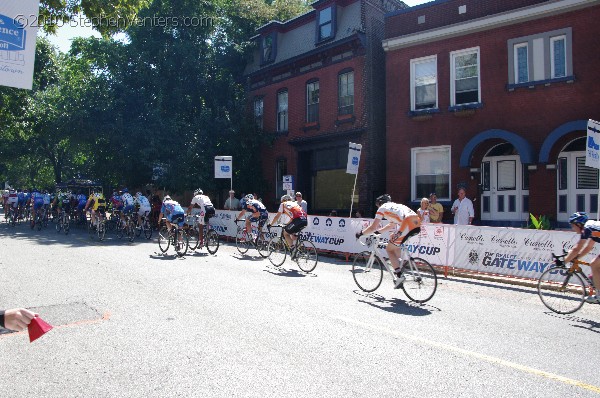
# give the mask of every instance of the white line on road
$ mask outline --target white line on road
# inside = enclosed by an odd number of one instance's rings
[[[409,340],[426,345],[472,357],[495,364],[518,370],[524,372],[536,375],[567,384],[579,387],[600,394],[600,387],[562,376],[498,358],[480,353],[464,349],[446,344],[403,333],[390,329],[369,324],[349,318],[343,317],[333,317],[346,323],[351,324],[375,331],[384,333],[396,337]]]

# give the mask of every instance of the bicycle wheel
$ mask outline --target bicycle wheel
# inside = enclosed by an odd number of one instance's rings
[[[371,252],[366,251],[361,253],[356,254],[353,262],[352,269],[353,277],[356,284],[362,291],[369,292],[375,291],[382,284],[384,267],[380,259],[375,255],[371,261]]]
[[[257,240],[256,245],[258,252],[261,257],[265,258],[269,257],[270,252],[269,251],[269,240],[268,240],[263,236],[265,235],[261,235]]]
[[[251,243],[249,241],[250,238],[247,235],[244,229],[240,230],[241,229],[238,229],[238,233],[236,237],[236,245],[237,249],[241,254],[245,254],[249,249]]]
[[[105,237],[106,229],[105,221],[101,220],[103,221],[99,221],[97,231],[98,237],[100,241],[103,241]]]
[[[70,222],[69,217],[68,215],[64,215],[62,221],[64,223],[63,227],[65,235],[66,235],[69,233],[70,229]]]
[[[282,265],[285,261],[287,252],[287,248],[283,240],[279,237],[273,237],[270,241],[268,247],[269,253],[269,260],[274,266],[278,267]]]
[[[205,237],[204,238],[207,249],[210,254],[214,254],[218,251],[219,245],[219,235],[212,229],[207,232]]]
[[[577,274],[569,274],[566,268],[560,267],[554,267],[548,269],[540,276],[537,287],[539,296],[543,304],[552,311],[561,314],[568,314],[573,313],[580,309],[583,304],[586,293],[584,280]]]
[[[115,227],[116,229],[116,234],[119,239],[120,239],[124,236],[125,232],[126,225],[122,220],[118,220]]]
[[[189,228],[186,232],[189,248],[190,251],[194,251],[199,248],[199,244],[198,231],[194,228]]]
[[[188,238],[187,236],[182,229],[178,229],[176,232],[175,240],[174,244],[176,252],[179,257],[181,257],[185,255],[188,249]]]
[[[298,244],[295,259],[300,269],[305,272],[308,273],[312,272],[316,267],[318,262],[318,256],[316,248],[312,242],[304,240],[301,240]]]
[[[133,222],[130,221],[127,225],[127,232],[128,240],[131,242],[133,242],[136,235],[136,230],[134,225]]]
[[[152,228],[148,220],[144,220],[142,224],[142,228],[144,231],[144,235],[147,240],[150,240],[152,236]]]
[[[42,217],[38,215],[35,219],[35,224],[38,231],[41,231],[43,223],[42,218]]]
[[[411,258],[412,264],[415,267],[410,268],[405,266],[402,275],[406,278],[402,286],[403,291],[410,300],[419,303],[423,303],[429,301],[435,294],[437,287],[437,277],[434,269],[426,260],[419,258]]]
[[[159,248],[162,253],[166,253],[170,245],[170,241],[171,241],[169,232],[166,227],[162,227],[158,233],[158,240]]]
[[[63,216],[61,216],[55,226],[56,231],[59,233],[61,232],[63,225]]]

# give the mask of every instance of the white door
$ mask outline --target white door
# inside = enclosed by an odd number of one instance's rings
[[[557,171],[557,220],[563,222],[568,222],[568,217],[573,213],[577,211],[584,211],[590,214],[590,218],[597,219],[599,186],[598,175],[598,169],[585,166],[585,161],[586,153],[582,151],[561,152],[558,158]]]
[[[524,166],[521,164],[519,155],[511,155],[507,156],[501,156],[485,157],[482,162],[481,173],[481,183],[482,187],[481,196],[481,216],[482,220],[500,221],[526,221],[528,216],[528,202],[529,194],[527,176],[523,174]]]

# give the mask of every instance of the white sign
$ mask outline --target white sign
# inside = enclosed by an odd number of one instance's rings
[[[586,157],[586,166],[600,169],[600,123],[590,119],[587,126]]]
[[[359,166],[362,147],[362,144],[349,143],[349,149],[346,173],[353,174],[358,174],[358,170]]]
[[[232,156],[215,156],[215,178],[232,178]]]
[[[284,175],[283,178],[283,183],[289,183],[293,184],[293,175]]]
[[[21,0],[17,1],[0,1],[0,85],[25,89],[32,89],[36,46],[37,26],[39,22],[38,12],[39,8],[39,0]]]

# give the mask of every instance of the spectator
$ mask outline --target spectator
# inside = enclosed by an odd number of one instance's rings
[[[224,209],[229,210],[239,210],[240,205],[240,201],[236,198],[235,197],[235,191],[231,190],[229,192],[229,198],[225,201],[224,208]]]
[[[441,204],[437,202],[437,196],[435,192],[430,194],[429,214],[431,224],[432,223],[441,223],[443,219],[444,208]]]
[[[336,217],[338,216],[337,212],[338,211],[334,209],[332,210],[331,211],[329,215],[331,217]]]
[[[363,214],[361,210],[357,210],[355,213],[355,218],[363,218]]]
[[[296,201],[301,207],[306,214],[308,214],[307,207],[307,203],[304,199],[303,201],[302,193],[300,192],[296,192],[295,197]]]
[[[458,189],[458,199],[455,200],[452,207],[452,211],[454,215],[454,225],[469,225],[472,223],[474,216],[474,209],[472,201],[466,197],[466,193],[465,188],[462,187]]]
[[[422,224],[425,223],[430,223],[430,210],[429,208],[430,204],[429,199],[425,198],[422,198],[420,207],[417,211],[417,215],[418,215],[420,219]]]
[[[39,315],[26,309],[20,308],[16,308],[18,309],[0,310],[0,327],[8,329],[17,331],[21,331],[25,329],[30,323],[32,319]]]

